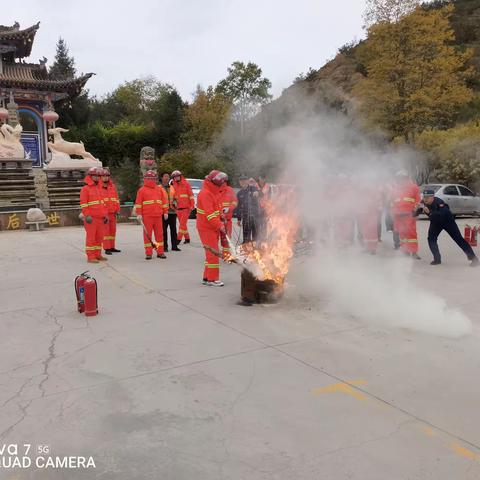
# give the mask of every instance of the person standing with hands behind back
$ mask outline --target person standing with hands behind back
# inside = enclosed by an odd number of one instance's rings
[[[453,215],[450,210],[449,206],[442,200],[435,196],[434,190],[426,189],[423,193],[423,204],[418,207],[413,216],[417,216],[422,213],[426,214],[430,221],[430,225],[428,233],[428,243],[434,258],[430,265],[441,265],[441,257],[437,240],[441,232],[445,230],[455,242],[463,251],[471,262],[470,266],[474,267],[479,265],[479,260],[475,254],[471,246],[463,237],[460,231]]]

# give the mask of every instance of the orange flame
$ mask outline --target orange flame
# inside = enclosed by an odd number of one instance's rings
[[[264,200],[263,205],[266,215],[266,235],[259,242],[242,246],[241,253],[252,262],[257,264],[263,276],[263,280],[270,280],[282,285],[289,270],[290,262],[293,255],[293,246],[298,228],[298,213],[296,209],[295,191],[293,187],[283,187],[268,200]]]

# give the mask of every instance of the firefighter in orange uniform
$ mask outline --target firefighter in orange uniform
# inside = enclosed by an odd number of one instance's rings
[[[417,259],[421,259],[418,255],[418,240],[416,228],[416,220],[413,215],[416,205],[420,203],[420,189],[409,177],[407,172],[403,170],[396,173],[396,181],[392,189],[392,205],[391,210],[394,223],[394,230],[399,234],[401,250],[407,255]]]
[[[194,196],[190,185],[179,170],[175,170],[172,174],[173,184],[176,193],[177,205],[177,213],[179,225],[177,237],[178,243],[179,245],[183,237],[185,239],[185,243],[190,243],[190,237],[187,224],[191,211],[195,208]]]
[[[219,280],[219,237],[226,234],[226,229],[221,220],[220,201],[220,197],[221,189],[228,178],[226,174],[217,170],[213,170],[206,177],[197,200],[197,229],[202,243],[205,249],[205,265],[202,284],[206,285],[220,287],[225,284]]]
[[[80,199],[81,217],[84,221],[84,225],[86,232],[86,249],[87,261],[90,263],[97,263],[100,261],[105,261],[108,259],[101,255],[105,226],[108,222],[108,213],[107,208],[104,202],[104,195],[100,184],[100,178],[103,173],[103,169],[98,167],[94,167],[89,169],[84,180],[85,184],[80,193]]]
[[[113,253],[117,253],[122,252],[115,248],[116,233],[117,215],[120,210],[120,205],[118,193],[115,185],[112,180],[108,169],[103,169],[103,173],[101,178],[103,186],[104,199],[108,212],[108,223],[105,227],[103,246],[106,255],[110,255]]]
[[[164,249],[163,228],[163,219],[168,219],[168,198],[164,189],[158,185],[158,177],[156,171],[147,171],[144,176],[144,185],[138,190],[135,203],[135,207],[138,220],[142,223],[146,260],[152,260],[153,247],[157,253],[157,257],[165,259]],[[155,244],[152,246],[153,237],[153,233],[155,238]]]
[[[227,180],[220,190],[220,204],[226,230],[226,234],[230,237],[232,236],[233,225],[232,224],[233,214],[238,204],[237,197],[235,192],[228,182]],[[223,253],[230,253],[230,249],[226,237],[222,236],[221,238],[222,250]]]

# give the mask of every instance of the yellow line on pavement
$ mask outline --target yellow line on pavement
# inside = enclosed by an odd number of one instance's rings
[[[357,381],[346,382],[342,382],[311,390],[314,395],[320,395],[328,393],[335,393],[339,392],[345,394],[354,398],[358,400],[365,401],[366,397],[363,393],[356,389],[352,388],[352,386],[363,385],[367,385],[367,382],[364,380],[355,380]]]

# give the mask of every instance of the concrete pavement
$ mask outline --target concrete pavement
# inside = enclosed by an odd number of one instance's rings
[[[202,249],[197,239],[162,260],[144,261],[140,226],[120,225],[117,246],[123,250],[104,264],[87,266],[83,253],[83,229],[74,227],[34,232],[0,232],[0,326],[0,444],[47,446],[51,456],[93,456],[96,469],[7,469],[0,466],[0,479],[105,479],[109,480],[184,479],[316,479],[395,480],[399,479],[470,480],[480,478],[480,390],[477,379],[480,363],[480,297],[477,292],[480,269],[469,269],[464,257],[446,236],[440,239],[446,265],[430,267],[425,238],[426,222],[419,222],[423,261],[414,264],[413,281],[446,299],[449,305],[463,310],[473,322],[473,333],[457,340],[360,321],[355,315],[339,316],[325,308],[325,298],[308,298],[294,286],[302,263],[293,261],[290,292],[279,305],[246,308],[235,305],[239,295],[239,267],[222,265],[223,289],[201,286]],[[99,283],[100,316],[88,319],[76,312],[73,285],[74,276],[88,268]],[[381,246],[386,255],[392,255],[389,238]]]

